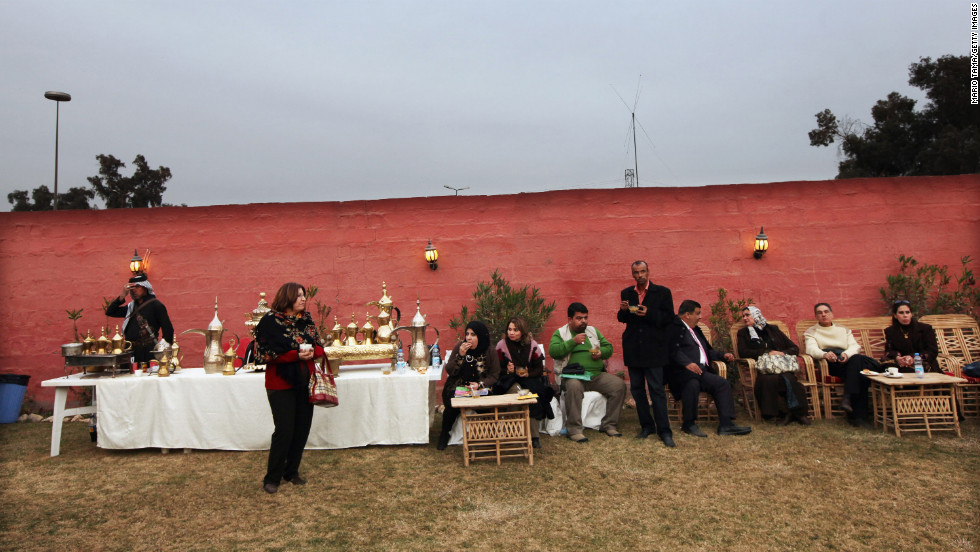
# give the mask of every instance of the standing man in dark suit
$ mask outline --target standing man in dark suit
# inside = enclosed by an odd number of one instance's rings
[[[630,390],[636,404],[638,416],[642,429],[636,437],[642,440],[655,432],[668,447],[675,447],[669,423],[664,382],[664,370],[668,360],[667,340],[664,331],[666,327],[674,318],[671,292],[668,288],[650,283],[648,264],[640,259],[631,265],[632,275],[637,284],[621,291],[621,301],[617,316],[618,321],[626,324],[622,337],[624,358],[630,377]],[[652,399],[653,416],[647,401],[647,387]]]
[[[698,326],[701,316],[701,305],[692,300],[684,300],[678,310],[678,316],[669,327],[669,350],[671,361],[667,371],[667,378],[672,393],[682,404],[683,416],[682,431],[693,436],[708,437],[697,425],[699,394],[703,390],[713,397],[719,415],[719,426],[717,431],[718,435],[742,435],[752,432],[750,427],[734,425],[734,403],[730,382],[716,373],[710,362],[714,360],[732,361],[735,357],[730,353],[721,353],[713,349]]]

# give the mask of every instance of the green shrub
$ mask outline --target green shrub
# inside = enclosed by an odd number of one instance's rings
[[[470,311],[469,307],[464,305],[460,313],[449,321],[449,327],[457,332],[457,336],[460,340],[466,325],[473,320],[478,320],[486,324],[490,332],[492,344],[504,337],[509,319],[513,317],[522,317],[528,324],[529,330],[540,343],[540,333],[556,307],[555,301],[547,303],[541,295],[539,288],[526,285],[519,288],[513,288],[500,273],[498,268],[491,273],[489,282],[479,282],[473,294],[474,309]]]
[[[916,316],[935,314],[968,314],[977,319],[980,312],[980,290],[977,286],[973,271],[967,266],[971,261],[970,256],[961,257],[962,273],[955,279],[956,287],[949,290],[953,280],[946,265],[920,264],[911,256],[899,255],[898,260],[900,264],[898,273],[886,276],[887,287],[878,288],[887,314],[896,299],[905,299],[909,301]]]
[[[730,334],[731,327],[740,320],[742,311],[754,302],[751,298],[734,300],[728,298],[728,291],[724,288],[718,288],[718,300],[711,305],[711,313],[708,323],[712,333],[712,347],[723,352],[732,352],[732,346]]]

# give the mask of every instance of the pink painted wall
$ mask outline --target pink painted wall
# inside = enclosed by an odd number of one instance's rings
[[[565,320],[564,309],[573,300],[583,301],[591,309],[591,321],[619,348],[622,327],[615,319],[619,290],[632,283],[629,264],[638,258],[649,261],[653,281],[672,288],[676,306],[685,297],[712,304],[721,285],[734,297],[753,297],[768,317],[790,323],[812,316],[812,305],[819,300],[832,302],[839,317],[881,315],[878,291],[902,254],[958,269],[960,256],[980,257],[980,178],[976,175],[946,177],[891,178],[674,188],[576,190],[497,196],[454,196],[366,201],[0,214],[0,289],[5,290],[0,317],[0,371],[32,375],[30,389],[41,402],[50,402],[53,392],[39,387],[40,381],[63,374],[59,345],[71,340],[71,326],[64,309],[85,308],[79,329],[97,329],[106,319],[100,314],[102,298],[116,296],[128,277],[127,264],[134,248],[151,250],[150,278],[178,330],[208,325],[215,296],[227,328],[245,335],[244,314],[255,307],[260,290],[272,294],[283,281],[293,280],[322,287],[319,299],[332,306],[345,326],[354,311],[359,325],[364,323],[365,303],[380,298],[382,279],[397,304],[410,319],[417,293],[428,321],[443,331],[443,348],[454,342],[446,323],[470,298],[475,284],[497,267],[514,284],[534,284],[559,305],[542,338],[546,341]],[[203,337],[190,335],[182,337],[186,366],[201,365]],[[772,245],[763,260],[752,259],[753,238],[763,225]],[[439,269],[431,272],[421,256],[429,237],[440,251]],[[611,364],[622,367],[618,349]]]

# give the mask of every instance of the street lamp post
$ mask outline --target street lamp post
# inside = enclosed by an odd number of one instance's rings
[[[71,97],[68,93],[55,91],[48,91],[44,93],[44,97],[48,99],[56,102],[56,137],[55,160],[54,185],[54,198],[53,209],[57,211],[58,205],[58,156],[60,105],[60,102],[66,102],[71,100]]]

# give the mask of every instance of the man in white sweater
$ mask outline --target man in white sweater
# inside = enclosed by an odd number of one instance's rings
[[[858,353],[862,350],[849,329],[833,323],[833,311],[828,303],[819,303],[813,308],[818,324],[807,329],[804,334],[805,346],[805,353],[816,359],[825,359],[828,364],[828,370],[831,375],[842,379],[844,383],[844,397],[840,406],[847,412],[848,421],[852,426],[870,428],[868,420],[868,389],[871,382],[859,372],[865,369],[875,369],[876,361]]]

